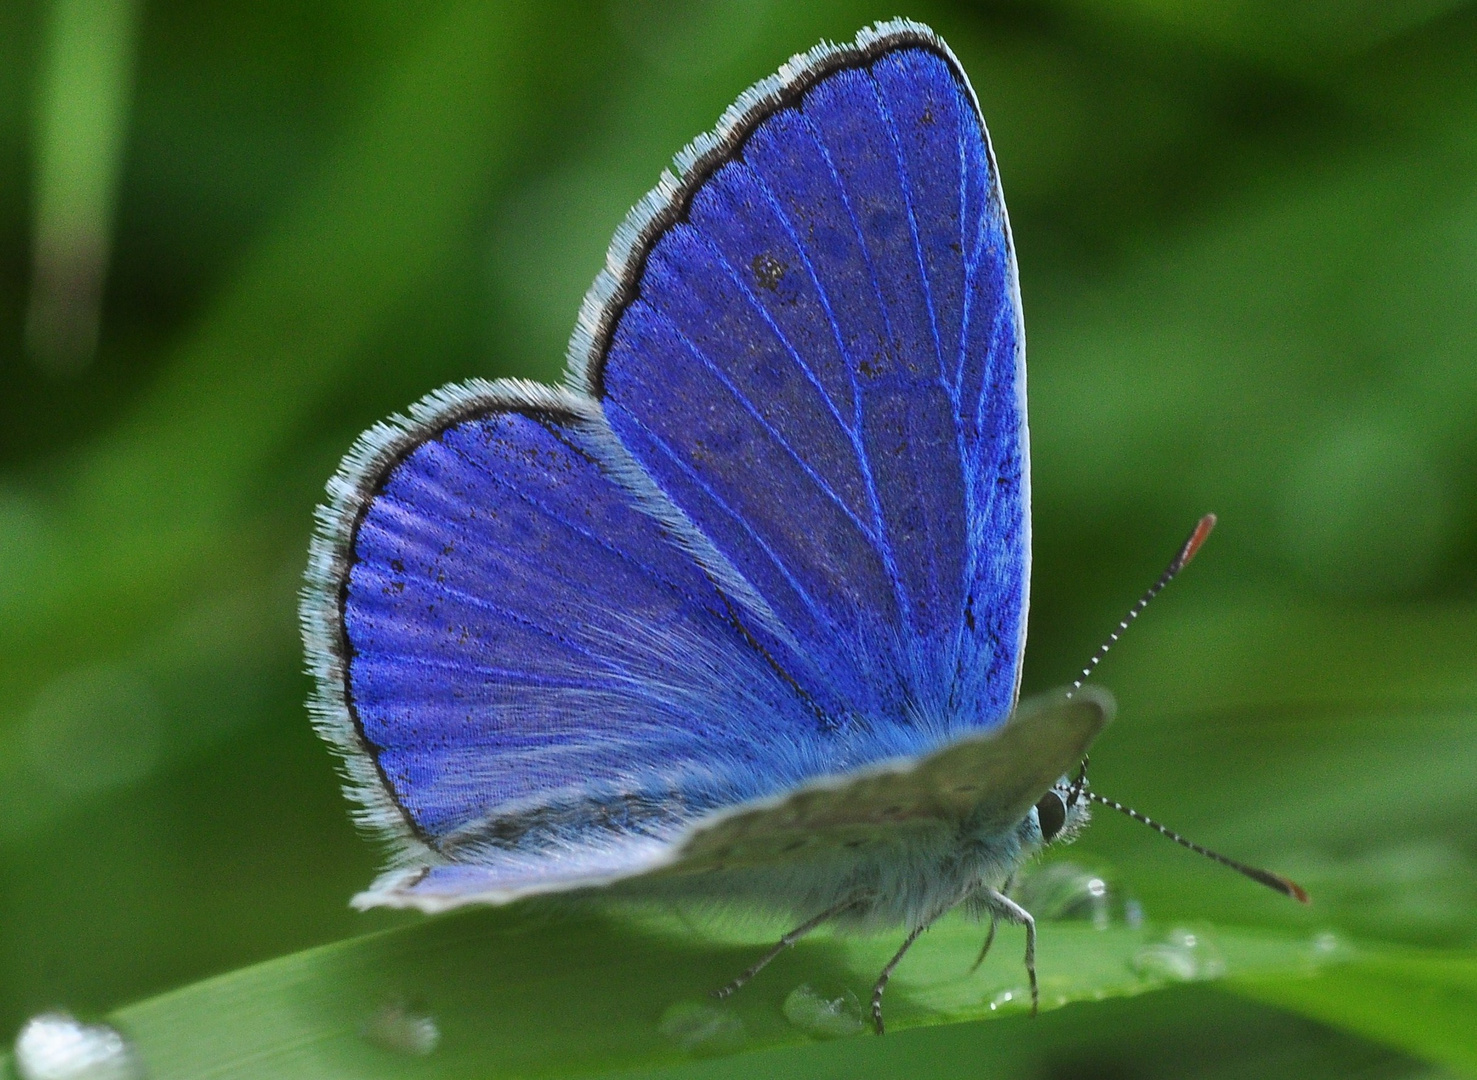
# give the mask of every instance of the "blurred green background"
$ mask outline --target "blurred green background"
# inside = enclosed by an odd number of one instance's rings
[[[1017,0],[989,3],[738,0],[505,0],[501,2],[0,0],[0,1033],[45,1006],[96,1012],[251,962],[407,920],[346,909],[377,856],[350,828],[329,756],[309,730],[294,617],[312,510],[324,482],[358,431],[448,379],[513,374],[556,380],[576,310],[616,224],[680,147],[789,54],[898,13],[931,22],[962,57],[990,121],[1018,247],[1029,331],[1036,559],[1027,689],[1066,682],[1206,509],[1223,522],[1205,553],[1102,666],[1121,718],[1093,755],[1095,785],[1207,842],[1304,878],[1318,904],[1304,913],[1122,821],[1099,822],[1069,856],[1115,875],[1152,917],[1271,923],[1471,957],[1477,937],[1477,176],[1477,6],[1449,0]],[[1050,1076],[1425,1075],[1429,1066],[1386,1046],[1201,987],[1062,1012],[1029,1028],[1004,1020],[787,1058],[796,1075],[962,1075],[990,1061],[992,1073]]]

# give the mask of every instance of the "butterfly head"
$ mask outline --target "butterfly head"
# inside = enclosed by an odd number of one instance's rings
[[[1075,778],[1063,776],[1040,797],[1034,808],[1041,844],[1070,843],[1089,822],[1091,801],[1086,792],[1086,761]]]

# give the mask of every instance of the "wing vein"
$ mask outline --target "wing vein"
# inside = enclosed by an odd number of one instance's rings
[[[440,592],[465,603],[474,608],[508,620],[544,636],[562,646],[589,658],[616,675],[624,675],[614,656],[602,656],[564,635],[532,619],[525,614],[456,586],[440,583],[437,587]]]
[[[796,109],[806,131],[826,164],[840,201],[851,223],[867,268],[867,276],[871,280],[890,348],[892,344],[893,331],[881,293],[870,252],[838,171],[828,149],[817,132],[814,124],[802,109]],[[861,451],[864,468],[863,473],[881,541],[881,548],[888,571],[895,600],[907,623],[911,621],[911,602],[900,586],[901,578],[883,515],[880,496],[873,477],[870,458],[862,442]],[[858,392],[854,397],[855,422],[859,435],[863,426],[862,418],[863,406],[861,396]]]
[[[759,187],[765,194],[796,249],[816,289],[818,298],[830,324],[837,343],[838,353],[851,385],[855,428],[843,426],[851,439],[873,515],[879,531],[878,548],[892,582],[897,582],[900,578],[891,546],[885,534],[885,527],[870,460],[861,437],[861,392],[845,341],[843,332],[836,318],[829,293],[787,213],[760,172],[746,164]],[[835,169],[831,166],[831,177],[836,183],[839,199],[846,205],[846,200]],[[830,165],[829,156],[811,131],[812,140]]]
[[[377,655],[386,658],[411,661],[414,666],[441,671],[489,676],[511,683],[525,683],[540,689],[561,690],[569,689],[609,692],[610,683],[582,678],[575,674],[555,673],[545,679],[529,671],[470,661],[440,658],[396,648],[384,648]]]
[[[668,314],[652,304],[646,303],[647,309],[660,318],[692,356],[708,370],[775,443],[803,470],[805,474],[820,490],[853,524],[869,543],[877,546],[877,539],[855,513],[773,425],[764,417],[753,403],[709,356],[691,340]]]
[[[733,265],[713,241],[698,229],[694,229],[747,301],[783,345],[793,361],[816,391],[839,426],[855,445],[855,433],[847,426],[834,402],[809,366],[742,278]],[[749,169],[751,175],[755,172]]]
[[[659,436],[630,411],[623,408],[622,412],[630,423],[639,429],[664,456],[740,527],[769,559],[819,624],[837,629],[835,625],[823,612],[804,587],[795,579],[765,540],[756,533],[743,516],[738,513]]]
[[[898,139],[894,117],[875,78],[868,80],[879,110],[896,166],[909,226],[910,236],[929,319],[930,334],[933,342],[939,380],[942,385],[947,385],[944,378],[942,351],[932,296],[932,289],[918,234],[911,181]]]
[[[523,487],[491,470],[487,470],[484,475],[495,484],[537,510],[550,520],[632,567],[653,583],[661,586],[686,599],[695,599],[681,586],[642,560],[619,548],[601,536],[580,526],[554,510],[547,504]],[[448,447],[472,468],[482,470],[484,466],[458,447]],[[672,551],[680,558],[689,558],[675,543]],[[541,565],[531,558],[525,563],[534,566]],[[515,550],[509,547],[502,550],[509,552]]]
[[[918,233],[912,184],[897,133],[895,119],[875,77],[869,81],[889,138],[907,211],[911,240],[927,311],[936,360],[936,381],[950,402],[955,440],[955,453],[965,480],[966,492],[970,485],[970,469],[961,417],[956,406],[957,394],[952,392],[947,377],[932,292],[932,286]],[[968,602],[968,589],[965,580],[968,568],[968,557],[966,553],[960,576],[959,613],[958,623],[962,625],[965,606]],[[936,560],[932,566],[935,575],[942,576],[943,567]],[[966,513],[971,507],[971,501],[966,493]],[[960,641],[955,635],[956,649]]]
[[[962,400],[964,369],[968,359],[967,352],[968,334],[971,320],[975,278],[986,233],[987,215],[981,206],[976,223],[974,240],[969,256],[965,262],[964,303],[956,368],[956,396],[960,401],[961,412],[964,406]],[[967,197],[967,179],[961,176],[961,206],[965,204]],[[967,221],[961,213],[961,243]],[[961,142],[961,160],[966,156]]]
[[[787,212],[760,171],[746,162],[742,165],[752,177],[757,187],[762,191],[798,254],[817,293],[817,298],[826,316],[837,345],[838,354],[851,382],[854,403],[859,395],[854,370],[846,363],[847,351],[842,330],[835,316],[831,299]],[[870,479],[868,464],[858,431],[842,422],[843,429],[848,433],[858,456],[863,474]],[[840,412],[827,394],[827,400],[841,423]]]

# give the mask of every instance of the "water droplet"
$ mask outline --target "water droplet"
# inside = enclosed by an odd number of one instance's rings
[[[1324,961],[1345,952],[1345,943],[1334,931],[1326,930],[1316,933],[1313,937],[1311,943],[1311,949],[1315,959]]]
[[[717,1055],[735,1052],[741,1048],[746,1039],[746,1032],[741,1018],[731,1010],[704,1003],[678,1002],[669,1007],[664,1013],[658,1026],[661,1033],[686,1050],[700,1055]]]
[[[401,1002],[386,1004],[372,1016],[362,1029],[362,1034],[367,1040],[384,1049],[414,1056],[425,1056],[431,1054],[441,1042],[441,1032],[433,1017],[423,1011],[413,1009]]]
[[[1139,949],[1132,962],[1133,969],[1141,976],[1150,979],[1174,981],[1197,981],[1217,978],[1225,973],[1225,963],[1218,949],[1202,933],[1176,928],[1159,941],[1148,943]]]
[[[1053,862],[1043,866],[1020,881],[1013,893],[1014,897],[1040,920],[1088,920],[1101,930],[1109,924],[1111,893],[1108,883],[1101,877],[1071,862]]]
[[[855,1034],[865,1029],[860,1002],[851,990],[834,999],[828,999],[808,984],[802,984],[787,996],[782,1007],[785,1016],[794,1025],[817,1037],[831,1038]]]
[[[40,1014],[29,1020],[17,1036],[14,1047],[14,1065],[20,1080],[142,1080],[145,1074],[140,1060],[131,1045],[116,1029],[104,1024],[84,1024],[68,1013],[58,1011]]]
[[[1008,1009],[1029,1009],[1030,997],[1028,990],[1020,988],[1013,988],[997,992],[988,1004],[991,1011],[996,1011]]]

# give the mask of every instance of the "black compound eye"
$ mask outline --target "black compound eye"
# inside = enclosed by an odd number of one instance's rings
[[[1050,843],[1062,829],[1066,821],[1066,806],[1062,798],[1054,789],[1046,793],[1036,804],[1039,825],[1043,842]]]

